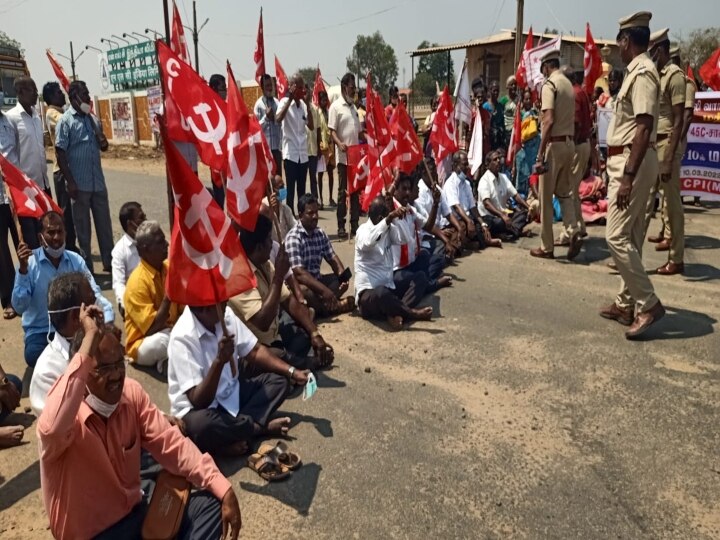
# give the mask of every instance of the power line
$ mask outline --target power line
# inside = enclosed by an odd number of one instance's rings
[[[505,4],[505,0],[502,0],[499,10],[497,12],[492,28],[490,32],[491,34],[494,32]]]

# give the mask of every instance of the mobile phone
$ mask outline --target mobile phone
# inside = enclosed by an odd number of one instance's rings
[[[352,277],[352,273],[349,267],[346,267],[344,271],[338,276],[338,279],[341,284],[344,283],[348,282],[351,278]]]

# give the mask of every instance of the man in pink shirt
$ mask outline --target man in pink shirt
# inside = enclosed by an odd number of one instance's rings
[[[126,364],[122,347],[114,335],[102,332],[102,312],[96,307],[83,304],[80,313],[81,328],[70,349],[72,360],[67,369],[50,391],[37,428],[40,444],[41,480],[44,501],[53,535],[59,539],[110,538],[139,538],[148,503],[140,490],[140,448],[147,450],[166,471],[184,477],[191,483],[205,491],[194,492],[189,498],[177,538],[220,538],[224,530],[230,530],[232,539],[237,539],[241,523],[239,505],[230,482],[222,475],[209,455],[203,454],[175,427],[171,426],[138,383],[125,377]]]

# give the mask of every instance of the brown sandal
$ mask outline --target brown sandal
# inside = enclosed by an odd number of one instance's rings
[[[266,455],[256,453],[248,456],[248,467],[257,472],[260,477],[269,482],[277,481],[285,479],[291,474],[289,470],[284,469],[275,456],[270,454]]]
[[[13,319],[19,315],[17,313],[12,306],[7,306],[3,311],[3,317],[5,320],[9,320]]]
[[[303,462],[297,453],[291,451],[286,443],[279,441],[274,445],[270,443],[264,443],[258,448],[258,453],[264,456],[271,456],[275,458],[279,464],[283,472],[293,471],[299,468]]]

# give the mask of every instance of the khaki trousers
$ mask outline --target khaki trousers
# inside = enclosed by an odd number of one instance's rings
[[[540,177],[541,225],[542,223],[541,240],[541,248],[545,251],[552,252],[554,247],[553,224],[553,210],[552,199],[554,194],[558,199],[561,207],[564,228],[571,237],[577,230],[577,218],[575,214],[575,207],[572,200],[572,188],[571,184],[572,172],[572,166],[575,148],[572,139],[564,142],[551,142],[548,146],[545,158],[548,168],[547,172]]]
[[[633,182],[629,207],[623,210],[617,208],[617,194],[630,151],[627,147],[623,153],[607,159],[607,172],[609,176],[606,239],[611,254],[621,276],[621,288],[616,300],[617,306],[623,309],[637,309],[638,313],[645,312],[654,307],[658,300],[651,282],[642,263],[642,250],[645,234],[645,212],[649,194],[657,178],[658,166],[657,152],[653,149],[649,148]]]
[[[589,142],[578,144],[576,143],[571,172],[572,176],[571,180],[572,184],[572,199],[575,210],[575,214],[579,231],[583,234],[586,232],[586,226],[582,214],[582,204],[579,195],[579,188],[588,164],[590,157],[591,151]],[[559,239],[562,241],[568,241],[572,235],[570,231],[564,230],[561,234]]]
[[[662,197],[660,207],[662,216],[661,221],[661,230],[664,238],[671,238],[669,261],[678,264],[684,262],[684,211],[682,203],[680,177],[680,169],[682,154],[682,148],[678,148],[673,160],[671,177],[668,182],[662,182],[658,176],[649,195],[647,203],[645,219],[645,231],[647,235],[657,193],[661,192]],[[658,163],[662,163],[669,146],[669,137],[657,144]]]

